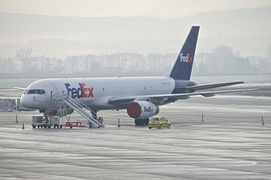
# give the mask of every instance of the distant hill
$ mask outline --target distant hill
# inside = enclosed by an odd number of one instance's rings
[[[254,55],[267,55],[267,46],[271,45],[271,6],[267,6],[269,7],[209,12],[203,13],[183,18],[173,19],[157,19],[146,17],[62,17],[38,15],[22,14],[0,13],[0,56],[8,57],[13,56],[18,49],[29,48],[33,48],[33,55],[43,55],[61,57],[83,54],[97,54],[127,52],[135,52],[144,54],[153,53],[176,53],[179,49],[191,25],[200,25],[201,27],[198,52],[208,52],[218,44],[225,44],[230,46],[239,51],[243,56]]]

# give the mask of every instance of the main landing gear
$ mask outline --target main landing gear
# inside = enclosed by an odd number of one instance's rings
[[[148,126],[149,120],[149,118],[145,118],[147,119],[135,119],[135,126]]]
[[[104,127],[103,120],[103,118],[102,117],[98,117],[97,114],[97,110],[92,110],[91,113],[93,118],[100,123],[101,126],[99,127]],[[93,126],[89,121],[89,128],[93,128]]]

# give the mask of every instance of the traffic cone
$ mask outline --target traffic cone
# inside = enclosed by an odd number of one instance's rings
[[[18,118],[16,113],[16,123],[18,123]]]
[[[24,122],[22,125],[22,129],[25,129],[24,124]]]
[[[120,119],[118,117],[118,127],[120,127]]]

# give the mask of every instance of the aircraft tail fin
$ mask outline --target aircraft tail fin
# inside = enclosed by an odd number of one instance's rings
[[[192,26],[192,27],[188,36],[179,54],[170,74],[170,77],[174,78],[172,79],[186,80],[190,80],[191,73],[192,69],[193,63],[196,47],[198,36],[200,26]]]

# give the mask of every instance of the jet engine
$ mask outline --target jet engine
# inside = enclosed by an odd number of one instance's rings
[[[159,107],[150,102],[146,101],[131,101],[127,106],[127,112],[130,117],[137,119],[146,119],[150,117],[159,113]]]

